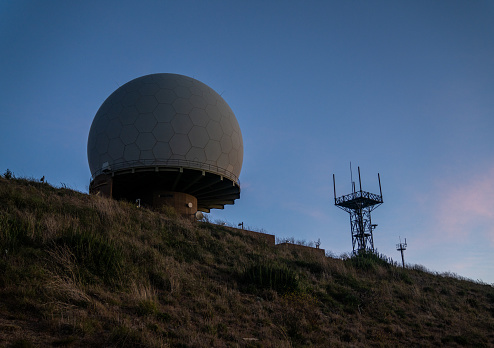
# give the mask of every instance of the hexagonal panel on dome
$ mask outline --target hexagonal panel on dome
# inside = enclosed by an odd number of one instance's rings
[[[188,114],[193,108],[193,106],[188,99],[178,97],[172,104],[176,112],[179,113],[184,114]]]
[[[193,126],[189,133],[188,134],[190,142],[192,146],[200,148],[204,148],[210,139],[205,127]]]
[[[233,128],[229,117],[222,117],[220,124],[222,128],[223,132],[229,136],[231,136],[232,132],[233,132]]]
[[[216,162],[221,154],[221,146],[219,142],[220,141],[210,140],[206,146],[205,148],[205,152],[207,160],[212,162]]]
[[[208,104],[205,109],[208,115],[211,120],[220,121],[222,116],[217,106],[213,104]]]
[[[133,144],[127,145],[125,146],[124,153],[124,157],[125,161],[130,162],[139,160],[140,153],[140,149],[138,147],[135,143],[131,143]]]
[[[155,97],[159,103],[165,103],[172,104],[178,97],[174,91],[170,89],[163,88],[158,91],[155,95]]]
[[[153,96],[160,90],[160,86],[157,83],[153,82],[151,83],[145,83],[140,87],[139,92],[144,96]]]
[[[118,119],[123,108],[123,105],[119,102],[115,104],[111,106],[111,108],[107,114],[108,119],[112,120],[113,119]]]
[[[212,120],[211,119],[206,127],[206,129],[209,135],[210,139],[220,141],[223,134],[223,132],[219,122]]]
[[[191,93],[189,88],[184,86],[179,86],[173,90],[175,91],[175,92],[179,98],[188,99],[190,98],[192,94]]]
[[[125,127],[124,125],[120,134],[120,138],[125,145],[128,145],[134,142],[139,134],[139,132],[134,125],[126,125]]]
[[[209,117],[205,111],[205,110],[194,108],[189,114],[189,116],[191,120],[194,125],[199,126],[206,127],[208,123],[209,119]]]
[[[176,114],[174,118],[172,119],[171,124],[175,132],[181,134],[188,134],[188,132],[192,129],[193,125],[191,121],[189,116],[185,114]]]
[[[121,139],[116,138],[118,139],[114,139],[110,140],[108,148],[108,153],[110,157],[114,160],[123,156],[124,148],[125,146],[121,140]]]
[[[149,113],[153,112],[158,105],[158,101],[156,99],[153,95],[147,95],[139,98],[137,102],[136,101],[136,106],[137,108],[140,113]]]
[[[171,122],[176,113],[176,112],[172,105],[170,104],[159,104],[156,108],[153,113],[155,117],[158,122]]]
[[[157,121],[153,113],[144,113],[146,114],[141,113],[135,122],[134,125],[140,133],[141,132],[151,132],[157,124]]]
[[[153,153],[156,159],[159,160],[165,160],[169,159],[172,154],[172,151],[169,144],[166,142],[157,142],[154,147],[153,149]]]
[[[205,99],[201,96],[195,95],[191,95],[191,96],[189,99],[191,104],[196,108],[205,109],[208,104],[207,103]]]
[[[235,165],[237,165],[238,156],[238,152],[237,151],[233,151],[229,153],[229,163],[231,163]]]
[[[99,134],[96,140],[96,147],[97,151],[100,155],[103,154],[107,153],[108,150],[109,140],[106,134]]]
[[[204,163],[206,160],[206,156],[204,150],[200,148],[192,147],[187,153],[185,158],[188,160],[193,161],[200,162]]]
[[[217,165],[221,168],[227,169],[228,165],[230,164],[229,161],[229,157],[227,153],[222,153],[219,157],[217,161]]]
[[[169,143],[171,147],[172,151],[173,154],[182,156],[186,154],[189,150],[191,146],[188,136],[185,134],[175,134],[172,138]]]
[[[128,92],[123,98],[122,101],[122,105],[125,106],[129,107],[130,106],[136,106],[137,101],[138,101],[141,96],[139,92],[136,90]]]
[[[232,148],[233,148],[232,144],[231,137],[224,133],[220,141],[221,148],[223,153],[228,153],[232,152]]]
[[[164,142],[168,142],[172,137],[175,133],[170,123],[158,123],[152,132],[155,137],[157,141]]]
[[[189,87],[189,89],[192,95],[203,96],[203,89],[198,86],[194,85],[193,85]]]
[[[124,107],[121,113],[119,118],[122,124],[122,125],[126,125],[133,124],[137,119],[139,115],[137,108],[133,105],[131,106]]]
[[[151,133],[139,133],[139,134],[135,142],[136,146],[137,145],[141,151],[144,150],[152,150],[156,142],[156,140],[153,134]]]
[[[140,152],[140,156],[139,159],[145,161],[151,161],[155,160],[155,158],[154,154],[152,150],[143,150]]]
[[[116,119],[112,119],[108,124],[106,131],[106,133],[109,139],[111,139],[118,138],[120,135],[122,128],[123,128],[121,123],[120,120]]]
[[[241,139],[237,132],[233,132],[231,137],[232,141],[232,143],[233,149],[237,150],[236,153],[240,149],[242,145],[241,143]]]

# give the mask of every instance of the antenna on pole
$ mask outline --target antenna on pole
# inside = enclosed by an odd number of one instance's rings
[[[404,269],[405,268],[404,255],[404,250],[406,250],[407,246],[406,237],[404,243],[401,243],[401,236],[400,238],[400,243],[396,245],[397,249],[397,250],[401,252],[402,261],[402,265]]]
[[[360,191],[361,193],[362,191],[361,179],[360,172],[360,167],[358,166],[359,183]]]
[[[380,175],[378,172],[378,179],[379,183],[380,193],[381,199],[382,197],[382,191],[381,186]]]
[[[353,181],[353,174],[351,162],[350,160],[350,166],[351,182],[351,186],[352,192],[355,192],[355,183]]]
[[[333,173],[333,182],[334,190],[334,194],[335,204],[336,202],[336,196],[335,181],[335,176]]]

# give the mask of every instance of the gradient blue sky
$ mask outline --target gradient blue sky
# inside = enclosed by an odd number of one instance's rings
[[[221,94],[235,113],[243,133],[244,161],[241,177],[242,195],[235,205],[211,212],[210,218],[262,229],[277,236],[310,241],[321,240],[323,248],[337,254],[352,251],[348,214],[334,207],[332,173],[336,175],[337,195],[351,193],[349,163],[361,167],[363,190],[378,192],[377,172],[381,174],[384,204],[372,213],[373,222],[380,224],[373,236],[379,251],[399,261],[400,257],[394,246],[402,236],[407,238],[406,261],[439,272],[449,271],[476,280],[494,284],[494,2],[490,1],[93,1],[16,1],[0,1],[0,172],[10,169],[18,176],[45,178],[54,185],[64,184],[87,193],[90,176],[86,153],[87,137],[91,122],[100,105],[116,88],[134,78],[150,73],[167,72],[189,75],[205,83]]]

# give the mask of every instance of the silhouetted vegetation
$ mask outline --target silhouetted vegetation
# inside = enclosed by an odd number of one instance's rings
[[[289,292],[294,292],[299,290],[299,284],[298,277],[295,272],[290,269],[286,266],[281,266],[274,264],[257,263],[245,270],[242,275],[242,280],[245,285],[247,285],[251,292],[255,292],[261,289],[271,289],[283,294]]]
[[[242,347],[367,346],[464,346],[485,347],[494,345],[494,287],[470,281],[453,274],[435,274],[418,265],[403,269],[383,255],[370,254],[357,256],[327,257],[308,248],[286,248],[273,246],[241,231],[209,223],[182,219],[172,210],[152,211],[97,196],[92,196],[29,179],[17,178],[8,170],[0,179],[0,347],[32,347],[45,346],[186,347],[237,346]]]

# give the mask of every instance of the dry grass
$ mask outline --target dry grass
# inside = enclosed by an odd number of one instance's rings
[[[207,223],[197,223],[182,219],[172,211],[154,212],[125,203],[57,188],[25,179],[0,178],[0,347],[72,346],[161,347],[290,347],[317,346],[323,347],[412,346],[494,346],[494,290],[492,286],[468,281],[457,276],[432,274],[419,266],[403,270],[375,256],[361,260],[332,258],[304,251],[275,248],[243,233]]]

